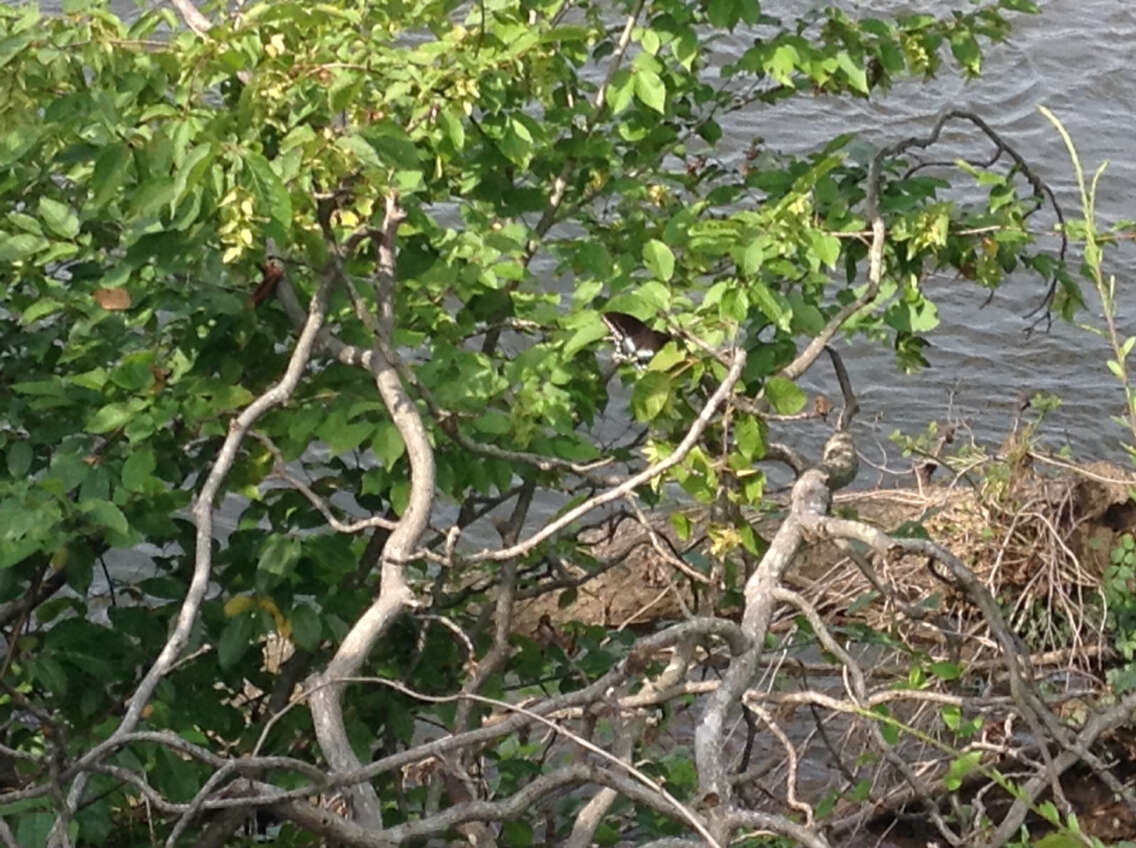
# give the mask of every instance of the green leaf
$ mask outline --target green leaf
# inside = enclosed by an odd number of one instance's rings
[[[732,29],[737,24],[739,17],[735,0],[709,0],[707,11],[710,23],[715,27]]]
[[[63,666],[55,658],[44,656],[38,656],[32,661],[30,670],[33,677],[46,687],[54,694],[58,696],[66,694],[68,687],[69,677]]]
[[[667,374],[657,371],[652,371],[644,374],[636,383],[632,393],[631,406],[634,417],[638,420],[644,422],[652,421],[665,407],[671,393],[672,380]]]
[[[943,778],[943,784],[949,791],[954,791],[960,788],[963,779],[978,767],[982,757],[982,751],[971,751],[963,754],[952,761],[947,773]]]
[[[64,308],[65,304],[53,298],[43,298],[34,302],[24,310],[20,317],[20,323],[25,326],[34,322],[46,316],[54,313]]]
[[[405,480],[399,480],[391,486],[389,495],[392,508],[399,517],[403,514],[408,504],[410,488],[409,481]]]
[[[837,64],[844,73],[851,88],[865,95],[869,94],[869,89],[865,70],[861,65],[857,64],[847,52],[842,51],[836,55]]]
[[[241,658],[250,646],[253,632],[253,618],[251,612],[242,612],[227,621],[222,631],[217,647],[218,663],[222,669],[228,669],[234,666]]]
[[[439,122],[453,147],[459,151],[465,147],[465,134],[463,118],[459,110],[452,108],[446,108],[439,113]]]
[[[586,41],[590,38],[592,31],[588,27],[568,25],[556,27],[543,33],[539,39],[541,43],[571,42],[576,41]]]
[[[961,712],[957,706],[953,705],[949,705],[940,710],[941,717],[944,725],[953,731],[957,730],[961,722]]]
[[[131,392],[136,392],[150,387],[154,381],[153,365],[155,356],[153,351],[139,351],[126,355],[119,364],[110,374],[110,380],[116,385]]]
[[[267,214],[278,227],[277,238],[281,241],[285,240],[291,227],[293,213],[290,195],[268,161],[261,155],[252,151],[244,151],[245,170],[251,181],[251,189],[258,202],[258,207],[262,214]]]
[[[374,422],[367,420],[352,423],[348,422],[342,410],[338,410],[326,418],[317,431],[320,439],[324,442],[334,455],[339,455],[355,449],[365,440],[373,434],[376,426]]]
[[[893,721],[886,720],[890,715],[885,706],[881,705],[874,709],[885,720],[880,720],[878,723],[880,731],[888,745],[894,746],[898,744],[899,740],[899,729]]]
[[[10,62],[13,58],[33,41],[37,36],[37,29],[34,28],[29,31],[22,32],[0,40],[0,68],[2,68]]]
[[[511,848],[530,848],[533,844],[534,834],[532,828],[527,822],[515,820],[513,821],[505,821],[502,825],[501,833],[503,844]]]
[[[656,280],[651,280],[636,288],[633,299],[641,306],[637,309],[619,307],[630,314],[635,314],[644,319],[648,319],[658,312],[664,312],[670,309],[671,303],[671,290],[663,283]]]
[[[293,640],[298,648],[312,653],[318,648],[322,629],[322,625],[319,616],[311,607],[301,603],[293,609],[290,619]]]
[[[405,445],[394,423],[388,420],[380,423],[377,427],[371,443],[372,450],[381,461],[386,469],[390,470],[405,452]]]
[[[65,386],[59,380],[40,380],[15,383],[10,385],[11,390],[17,393],[30,395],[62,398],[66,396]]]
[[[301,540],[290,535],[272,534],[265,543],[261,549],[257,564],[257,570],[280,577],[284,576],[292,571],[302,552]]]
[[[194,388],[197,397],[204,402],[208,415],[236,409],[245,405],[252,400],[253,395],[243,386],[217,379],[208,378],[200,381]]]
[[[14,235],[0,231],[0,262],[12,262],[24,259],[47,247],[49,243],[46,239],[29,233],[23,233]]]
[[[24,232],[39,236],[43,236],[43,228],[40,223],[35,217],[19,212],[12,212],[8,214],[7,219],[11,224]]]
[[[480,432],[492,435],[502,435],[508,433],[511,427],[510,417],[500,410],[489,409],[473,422],[474,428]]]
[[[361,136],[356,134],[348,134],[336,139],[336,147],[355,156],[363,165],[377,169],[383,169],[383,164],[373,146]]]
[[[78,218],[75,212],[67,205],[45,196],[40,198],[38,205],[39,215],[49,229],[58,236],[67,239],[72,239],[78,235],[80,227]]]
[[[84,500],[79,502],[78,507],[79,512],[85,514],[95,524],[124,535],[129,532],[129,525],[125,516],[117,506],[110,501],[102,500]]]
[[[1054,825],[1060,824],[1060,814],[1055,804],[1051,801],[1045,801],[1038,805],[1037,811],[1045,820]]]
[[[7,467],[12,478],[18,480],[24,478],[31,466],[33,459],[33,450],[31,444],[25,440],[20,440],[12,443],[7,452]]]
[[[647,367],[647,371],[669,371],[687,358],[685,352],[681,351],[675,343],[672,341],[664,345],[652,358]]]
[[[881,38],[876,55],[883,69],[890,74],[901,74],[905,68],[905,59],[902,50],[896,41],[890,38]]]
[[[739,323],[746,321],[749,310],[749,304],[745,289],[738,287],[730,287],[722,293],[719,303],[719,314],[723,320]]]
[[[813,251],[824,265],[830,268],[835,268],[840,252],[841,246],[839,238],[818,231],[814,231],[809,234],[810,245]]]
[[[525,123],[514,116],[509,120],[499,141],[500,150],[513,162],[521,167],[526,167],[531,160],[534,150],[533,137]]]
[[[642,32],[640,42],[642,48],[644,52],[652,56],[656,56],[659,50],[661,43],[658,33],[649,29]]]
[[[174,180],[173,196],[171,200],[171,207],[176,207],[182,200],[201,180],[212,161],[213,148],[211,144],[202,143],[191,149],[178,167]]]
[[[135,492],[144,492],[148,484],[153,479],[152,474],[156,467],[156,458],[153,450],[149,448],[144,448],[133,451],[123,464],[122,471],[122,483],[127,490]]]
[[[424,184],[423,175],[420,170],[399,170],[394,173],[392,182],[399,191],[405,193],[411,193],[421,188]]]
[[[741,264],[743,272],[747,275],[753,275],[760,269],[765,257],[765,252],[761,243],[756,239],[749,244],[743,255],[743,259]]]
[[[624,68],[620,68],[612,77],[606,92],[606,99],[611,109],[613,114],[618,114],[628,107],[635,93],[635,79],[631,72]]]
[[[790,380],[775,376],[768,379],[765,385],[765,396],[776,413],[787,415],[791,415],[801,411],[806,404],[807,400],[805,393]]]
[[[764,456],[765,445],[763,429],[761,423],[751,415],[743,415],[738,418],[734,428],[734,436],[739,450],[746,459],[751,462],[760,459]]]
[[[1053,832],[1042,837],[1032,844],[1031,848],[1083,848],[1086,842],[1072,833]],[[1126,843],[1117,843],[1122,845]]]
[[[386,121],[369,127],[361,133],[378,153],[382,161],[389,167],[404,170],[415,170],[420,168],[419,154],[416,146],[400,125]]]
[[[973,35],[969,32],[960,32],[951,38],[951,49],[955,58],[969,74],[976,75],[981,72],[981,54],[979,46]]]
[[[961,676],[962,671],[959,665],[955,663],[944,661],[930,663],[930,671],[936,676],[944,680],[956,680]]]
[[[565,360],[571,359],[576,353],[594,342],[608,335],[608,330],[596,310],[588,310],[583,314],[584,320],[565,344],[563,351],[563,356]]]
[[[92,194],[91,206],[98,210],[107,204],[126,179],[130,162],[130,149],[124,142],[111,143],[103,149],[96,159],[93,174],[90,185]]]
[[[689,539],[693,528],[693,524],[688,516],[681,512],[675,511],[670,514],[669,518],[670,522],[674,528],[677,536],[681,541],[685,541]]]
[[[671,49],[675,58],[685,70],[691,71],[693,63],[699,52],[699,42],[696,34],[690,27],[683,31],[682,35],[671,43]]]
[[[140,408],[136,402],[115,402],[102,407],[89,418],[85,426],[86,432],[94,434],[101,434],[119,428],[128,422],[136,415]]]
[[[174,181],[170,178],[163,176],[147,180],[129,195],[131,213],[134,217],[145,219],[155,215],[164,207],[171,203],[174,193]]]
[[[751,288],[752,295],[755,303],[768,320],[779,329],[787,333],[791,331],[792,311],[784,297],[772,291],[763,283],[756,283]]]
[[[653,71],[642,69],[637,69],[634,74],[634,88],[635,94],[643,103],[661,114],[665,112],[666,94],[666,88],[665,84],[659,75]]]
[[[789,45],[781,45],[775,49],[773,53],[765,63],[765,70],[775,81],[784,86],[792,86],[794,69],[799,59],[799,55],[796,49]]]
[[[675,266],[675,258],[670,248],[659,240],[651,239],[644,245],[642,253],[645,264],[655,277],[665,282],[670,281],[673,275]]]

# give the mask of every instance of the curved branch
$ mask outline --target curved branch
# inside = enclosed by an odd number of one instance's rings
[[[171,4],[175,7],[185,23],[196,35],[203,36],[211,29],[212,24],[193,4],[190,0],[170,0]]]
[[[381,678],[366,678],[359,681],[377,683],[387,686],[412,698],[430,703],[447,703],[465,699],[497,707],[511,713],[519,714],[539,723],[625,772],[649,790],[652,798],[662,798],[680,818],[689,823],[714,848],[721,848],[696,815],[659,784],[633,765],[618,758],[575,733],[534,711],[521,706],[475,694],[463,693],[445,696],[433,696],[418,692],[400,682]],[[392,837],[399,841],[410,836],[403,836],[401,830],[412,826],[406,824],[400,828],[392,828],[387,834],[398,834]],[[490,809],[495,806],[487,802],[470,802],[462,807]],[[455,824],[475,818],[491,818],[490,813],[480,813],[451,822]],[[526,790],[522,790],[503,803],[510,804]],[[542,779],[538,777],[534,784]]]
[[[392,346],[395,268],[395,235],[404,216],[394,193],[387,195],[383,228],[377,235],[379,258],[375,285],[379,316],[376,327],[361,301],[356,303],[358,316],[373,332],[372,368],[377,389],[406,447],[410,470],[410,490],[406,510],[384,545],[380,560],[381,586],[378,598],[353,626],[323,673],[314,679],[322,683],[311,696],[311,710],[318,742],[334,772],[352,772],[361,766],[349,742],[342,714],[343,679],[355,676],[377,640],[414,599],[402,572],[426,527],[433,502],[435,471],[433,451],[415,403],[408,395],[398,375]],[[369,783],[358,783],[350,788],[354,815],[362,826],[380,830],[382,822],[377,794]],[[354,292],[337,256],[332,258],[329,269]]]

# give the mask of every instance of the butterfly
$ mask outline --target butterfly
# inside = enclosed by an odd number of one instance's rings
[[[617,358],[643,364],[647,362],[673,338],[670,334],[653,329],[635,316],[620,312],[604,312],[601,316],[612,336],[617,350]]]

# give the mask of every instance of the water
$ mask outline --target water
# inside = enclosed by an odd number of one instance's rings
[[[799,98],[776,107],[739,115],[731,131],[745,137],[762,135],[773,148],[803,152],[842,132],[855,131],[877,147],[907,136],[922,134],[944,107],[967,108],[979,114],[1022,153],[1054,190],[1068,217],[1080,217],[1076,186],[1066,151],[1054,128],[1036,109],[1042,104],[1057,114],[1075,140],[1087,171],[1107,159],[1111,162],[1098,194],[1098,221],[1102,224],[1136,216],[1131,199],[1136,181],[1136,62],[1136,6],[1111,0],[1091,0],[1085,3],[1049,3],[1041,16],[1017,16],[1010,42],[988,48],[982,79],[970,82],[948,75],[927,85],[905,83],[869,102],[822,97]],[[963,280],[931,279],[928,287],[940,307],[941,326],[931,335],[930,368],[910,376],[896,373],[890,353],[860,343],[845,348],[848,366],[862,406],[861,442],[870,426],[883,438],[896,427],[912,433],[934,419],[943,420],[952,401],[956,417],[970,419],[979,436],[996,439],[1008,430],[1019,396],[1041,391],[1063,395],[1064,405],[1052,418],[1046,431],[1053,442],[1068,443],[1078,455],[1119,459],[1122,431],[1109,418],[1123,410],[1123,395],[1106,367],[1107,350],[1101,339],[1062,323],[1026,335],[1032,321],[1024,316],[1038,305],[1043,283],[1035,276],[1017,276],[1006,283],[984,307],[985,292]],[[1128,283],[1136,266],[1136,249],[1127,243],[1110,254],[1107,271],[1119,278],[1120,332],[1133,332],[1131,318],[1136,297]],[[961,125],[943,135],[949,143],[931,150],[926,158],[942,161],[990,149]],[[941,10],[945,4],[876,2],[853,4],[864,13]],[[779,3],[766,7],[773,14],[792,5]]]

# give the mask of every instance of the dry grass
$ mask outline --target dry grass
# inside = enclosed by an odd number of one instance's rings
[[[924,533],[962,558],[1002,604],[1005,618],[1034,653],[1066,656],[1070,667],[1097,667],[1104,648],[1105,600],[1099,584],[1116,536],[1136,524],[1136,508],[1129,504],[1128,493],[1136,478],[1122,469],[1102,463],[1078,465],[1038,457],[1036,462],[985,475],[982,486],[973,487],[958,481],[948,486],[849,492],[839,495],[834,510],[898,535]],[[881,594],[857,563],[829,542],[817,541],[801,551],[786,581],[835,621],[850,625],[858,623],[887,634],[915,651],[974,664],[991,658],[986,649],[992,645],[979,612],[949,583],[937,576],[924,560],[912,557],[870,564],[885,593]],[[600,561],[609,558],[608,567],[576,588],[569,604],[559,590],[517,602],[515,631],[533,635],[544,618],[610,627],[638,627],[680,618],[694,605],[698,586],[658,555],[642,525],[627,519],[612,534],[594,533],[592,552]],[[665,515],[654,522],[654,530],[690,561],[706,558],[706,542],[694,548],[676,537]],[[755,528],[768,539],[780,520],[775,514],[754,520]],[[927,612],[922,622],[908,619],[899,609],[919,605]],[[695,516],[694,540],[705,536],[705,512]],[[586,579],[586,569],[569,566],[571,577]]]

